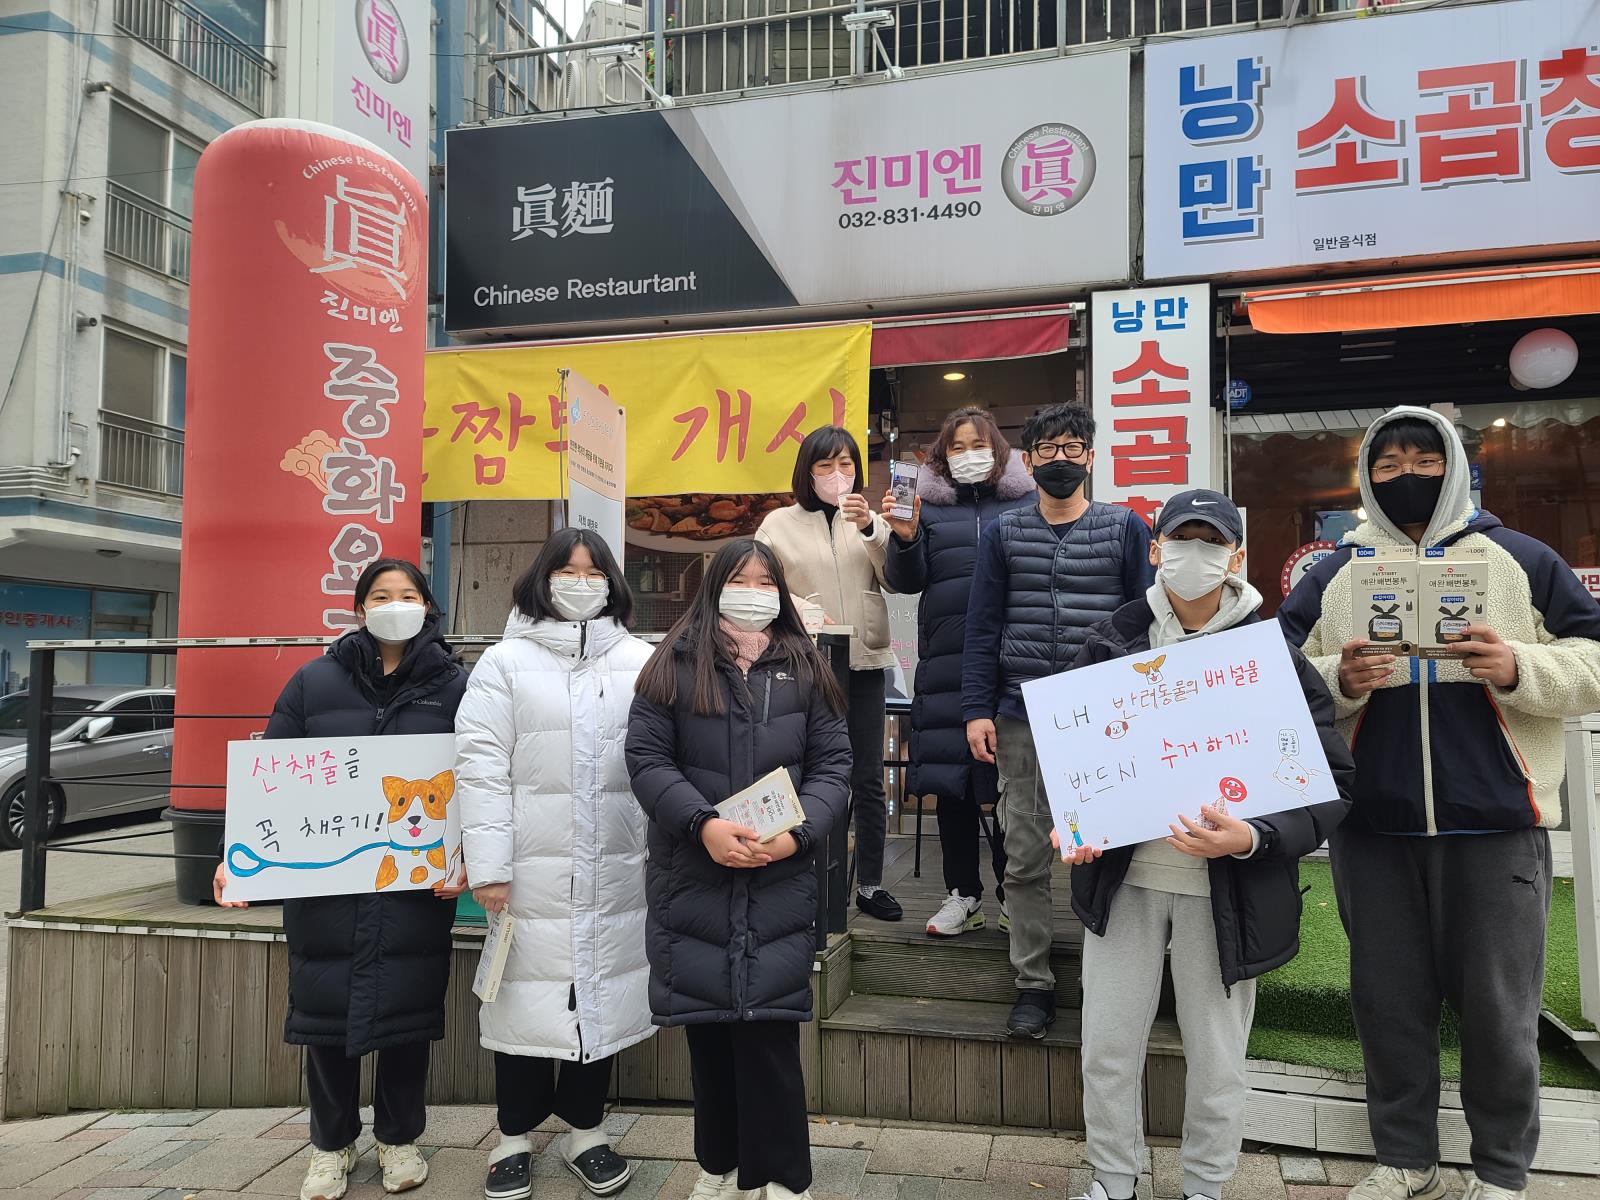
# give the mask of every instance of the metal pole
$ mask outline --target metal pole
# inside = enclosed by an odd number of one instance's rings
[[[19,909],[25,914],[45,907],[46,859],[44,841],[47,824],[47,805],[51,735],[55,654],[54,650],[34,650],[30,656],[30,682],[28,696],[27,730],[21,883]]]
[[[667,15],[666,0],[652,0],[652,19],[654,39],[654,88],[659,95],[666,96],[670,94],[667,73],[666,45],[665,30]]]

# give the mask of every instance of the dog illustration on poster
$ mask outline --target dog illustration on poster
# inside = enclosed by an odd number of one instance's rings
[[[429,779],[408,780],[390,776],[383,777],[382,786],[388,805],[387,825],[389,850],[379,864],[375,886],[381,892],[400,878],[402,864],[409,864],[409,881],[416,886],[441,883],[448,879],[461,855],[459,846],[447,861],[444,845],[448,807],[455,793],[454,771],[444,771]],[[430,873],[437,871],[438,879],[430,879]]]

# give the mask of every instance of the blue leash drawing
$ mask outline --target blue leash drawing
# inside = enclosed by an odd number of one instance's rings
[[[228,850],[227,859],[228,871],[236,878],[249,878],[269,868],[275,867],[298,870],[322,869],[339,866],[362,854],[375,849],[387,849],[404,853],[420,853],[443,848],[443,838],[432,843],[421,846],[404,846],[388,840],[372,842],[353,849],[338,859],[315,862],[294,862],[265,859],[243,843],[234,843]],[[239,856],[243,857],[245,865],[241,866]]]

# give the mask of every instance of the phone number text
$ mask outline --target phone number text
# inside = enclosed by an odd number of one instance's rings
[[[975,217],[982,212],[982,204],[978,200],[942,205],[932,205],[926,208],[908,207],[841,213],[838,219],[840,229],[855,229],[914,224],[926,221],[953,220]]]

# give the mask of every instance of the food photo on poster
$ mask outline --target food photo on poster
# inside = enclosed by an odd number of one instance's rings
[[[1062,846],[1107,849],[1168,837],[1180,814],[1199,822],[1203,806],[1243,819],[1335,800],[1338,795],[1302,686],[1276,621],[1264,621],[1161,648],[1144,656],[1123,658],[1025,683],[1023,691],[1043,779]]]

